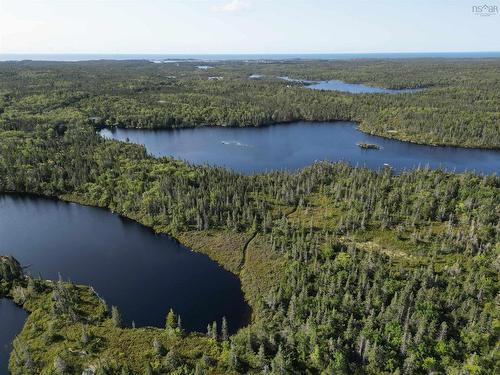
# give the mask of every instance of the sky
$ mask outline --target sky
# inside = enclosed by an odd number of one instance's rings
[[[398,52],[500,51],[500,13],[494,12],[489,16],[474,14],[471,8],[478,3],[473,0],[220,0],[0,0],[0,53],[125,53],[164,54],[249,53],[351,53]],[[486,0],[485,4],[500,7],[500,0]]]

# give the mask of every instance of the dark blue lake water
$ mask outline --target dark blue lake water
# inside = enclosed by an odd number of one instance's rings
[[[223,166],[239,172],[247,173],[286,169],[295,170],[311,164],[318,160],[345,161],[355,165],[378,169],[387,164],[399,171],[421,167],[441,168],[451,171],[463,171],[468,170],[486,174],[500,172],[500,151],[419,145],[370,135],[360,132],[352,122],[332,122],[322,123],[299,122],[258,128],[235,128],[211,127],[171,130],[103,129],[100,134],[106,138],[143,144],[150,153],[156,156],[170,156],[197,164],[207,164]],[[361,142],[380,145],[381,150],[365,150],[356,145]]]
[[[34,275],[41,274],[43,278],[57,279],[59,272],[63,278],[81,284],[92,285],[108,305],[117,305],[127,324],[134,320],[137,326],[151,326],[164,327],[165,317],[170,308],[181,315],[184,330],[206,332],[207,324],[215,320],[220,326],[222,317],[226,315],[231,333],[247,324],[250,312],[249,307],[244,300],[239,279],[203,254],[196,253],[181,245],[166,235],[156,235],[149,229],[130,220],[122,218],[106,210],[53,200],[19,195],[0,195],[0,253],[14,256],[23,265],[30,265],[27,270]],[[4,305],[0,305],[0,316],[6,313]],[[11,325],[8,321],[0,320],[0,326]]]
[[[0,299],[0,375],[8,375],[8,362],[10,353],[12,349],[12,342],[15,337],[21,330],[27,317],[27,313],[8,299]]]

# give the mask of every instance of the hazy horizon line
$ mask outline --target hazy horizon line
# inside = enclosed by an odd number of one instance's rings
[[[431,50],[425,51],[419,50],[421,51],[361,51],[319,52],[310,51],[302,52],[0,52],[0,55],[267,55],[278,55],[309,54],[313,55],[322,54],[407,54],[430,53],[500,53],[500,50]]]

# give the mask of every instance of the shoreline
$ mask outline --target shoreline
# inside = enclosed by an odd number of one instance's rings
[[[146,127],[140,127],[130,126],[126,124],[104,125],[93,125],[97,132],[104,129],[114,130],[115,129],[161,131],[176,131],[184,129],[209,128],[230,128],[234,129],[245,128],[263,128],[275,126],[285,126],[291,124],[304,122],[317,123],[325,123],[348,122],[353,123],[357,130],[358,130],[364,134],[379,137],[385,139],[418,145],[424,146],[439,147],[457,149],[479,150],[500,151],[500,145],[493,147],[472,146],[449,143],[429,143],[408,139],[401,138],[385,133],[381,134],[376,132],[365,129],[362,121],[350,119],[335,119],[331,120],[297,120],[270,122],[259,125],[248,125],[244,126],[230,125],[216,125],[208,124],[192,125],[170,126]],[[400,134],[398,130],[394,134]]]

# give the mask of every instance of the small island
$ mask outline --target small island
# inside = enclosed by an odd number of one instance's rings
[[[379,145],[375,144],[359,142],[358,144],[357,142],[357,146],[363,149],[369,149],[380,150],[381,147]]]

